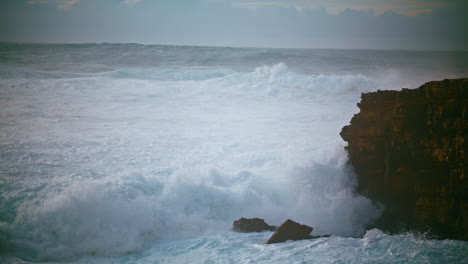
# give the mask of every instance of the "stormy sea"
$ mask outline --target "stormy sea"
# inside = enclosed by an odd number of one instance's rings
[[[382,206],[355,192],[356,177],[348,163],[345,144],[338,133],[359,110],[357,106],[362,92],[418,87],[427,81],[468,76],[468,52],[234,48],[119,44],[37,44],[3,43],[0,47],[0,263],[362,263],[468,263],[468,242],[453,240],[431,240],[425,234],[409,232],[393,235],[367,227],[382,213]],[[268,245],[264,243],[274,232],[238,233],[232,231],[232,222],[241,217],[259,217],[277,226],[289,218],[314,228],[312,235],[332,234],[328,237]]]

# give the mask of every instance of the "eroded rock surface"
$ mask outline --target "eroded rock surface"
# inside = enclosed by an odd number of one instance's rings
[[[274,233],[266,243],[268,244],[284,242],[288,240],[299,240],[306,239],[310,238],[309,234],[312,232],[313,228],[309,226],[300,224],[289,219],[278,227],[277,231]]]
[[[278,227],[269,225],[262,219],[258,218],[243,218],[243,217],[233,222],[233,230],[239,232],[256,232],[269,231],[273,231]]]
[[[441,238],[448,238],[468,240],[468,155],[467,151],[468,133],[468,79],[458,79],[429,82],[416,89],[404,89],[400,91],[380,91],[362,94],[362,100],[358,105],[361,111],[353,117],[349,126],[344,127],[341,133],[342,138],[348,142],[347,150],[349,154],[350,161],[358,176],[358,192],[385,205],[383,216],[374,224],[383,231],[396,232],[412,229],[427,231]]]

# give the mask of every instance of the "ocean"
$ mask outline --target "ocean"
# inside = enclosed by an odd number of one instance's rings
[[[0,263],[450,263],[468,263],[468,242],[453,240],[430,240],[424,234],[408,233],[390,235],[366,227],[382,213],[382,206],[355,192],[356,177],[348,163],[340,131],[359,110],[357,106],[362,92],[418,87],[427,81],[468,76],[468,52],[280,49],[204,47],[122,44],[37,44],[3,43],[0,47]],[[328,237],[269,245],[263,244],[273,232],[247,233],[232,232],[232,222],[241,217],[260,217],[270,224],[279,225],[288,218],[313,227],[313,235],[332,234]]]

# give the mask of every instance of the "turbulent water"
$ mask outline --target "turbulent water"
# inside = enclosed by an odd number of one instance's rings
[[[366,226],[379,216],[382,207],[353,192],[356,182],[344,151],[345,143],[338,134],[356,112],[361,92],[419,86],[427,81],[447,78],[466,77],[468,73],[468,52],[360,51],[214,48],[123,44],[44,45],[20,44],[0,44],[0,261],[8,263],[53,262],[82,263],[468,263],[468,242],[427,240],[423,236],[410,233],[390,236],[376,229],[366,230]],[[268,223],[278,225],[288,218],[314,227],[313,234],[332,234],[332,237],[270,245],[263,243],[272,233],[241,234],[230,231],[232,220],[242,217],[263,217]]]

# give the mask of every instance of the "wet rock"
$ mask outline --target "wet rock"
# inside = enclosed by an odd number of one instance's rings
[[[278,227],[269,225],[262,219],[258,218],[243,218],[243,217],[233,222],[233,230],[239,232],[256,232],[269,231],[273,231]]]
[[[329,234],[325,234],[327,235],[317,235],[315,236],[311,235],[310,234],[308,238],[310,239],[325,238],[331,237],[331,235]]]
[[[380,91],[362,94],[361,101],[358,105],[361,111],[353,117],[349,126],[344,127],[340,134],[348,144],[347,149],[350,162],[354,168],[358,179],[357,191],[365,196],[384,205],[385,209],[382,216],[373,226],[390,233],[412,230],[429,233],[439,238],[444,238],[468,240],[468,103],[468,79],[459,79],[429,82],[416,89],[404,89],[400,91]]]
[[[266,243],[268,244],[277,243],[283,242],[289,240],[299,240],[306,239],[310,238],[309,234],[312,232],[313,228],[309,226],[300,224],[289,219],[278,227],[277,231],[274,233]]]

